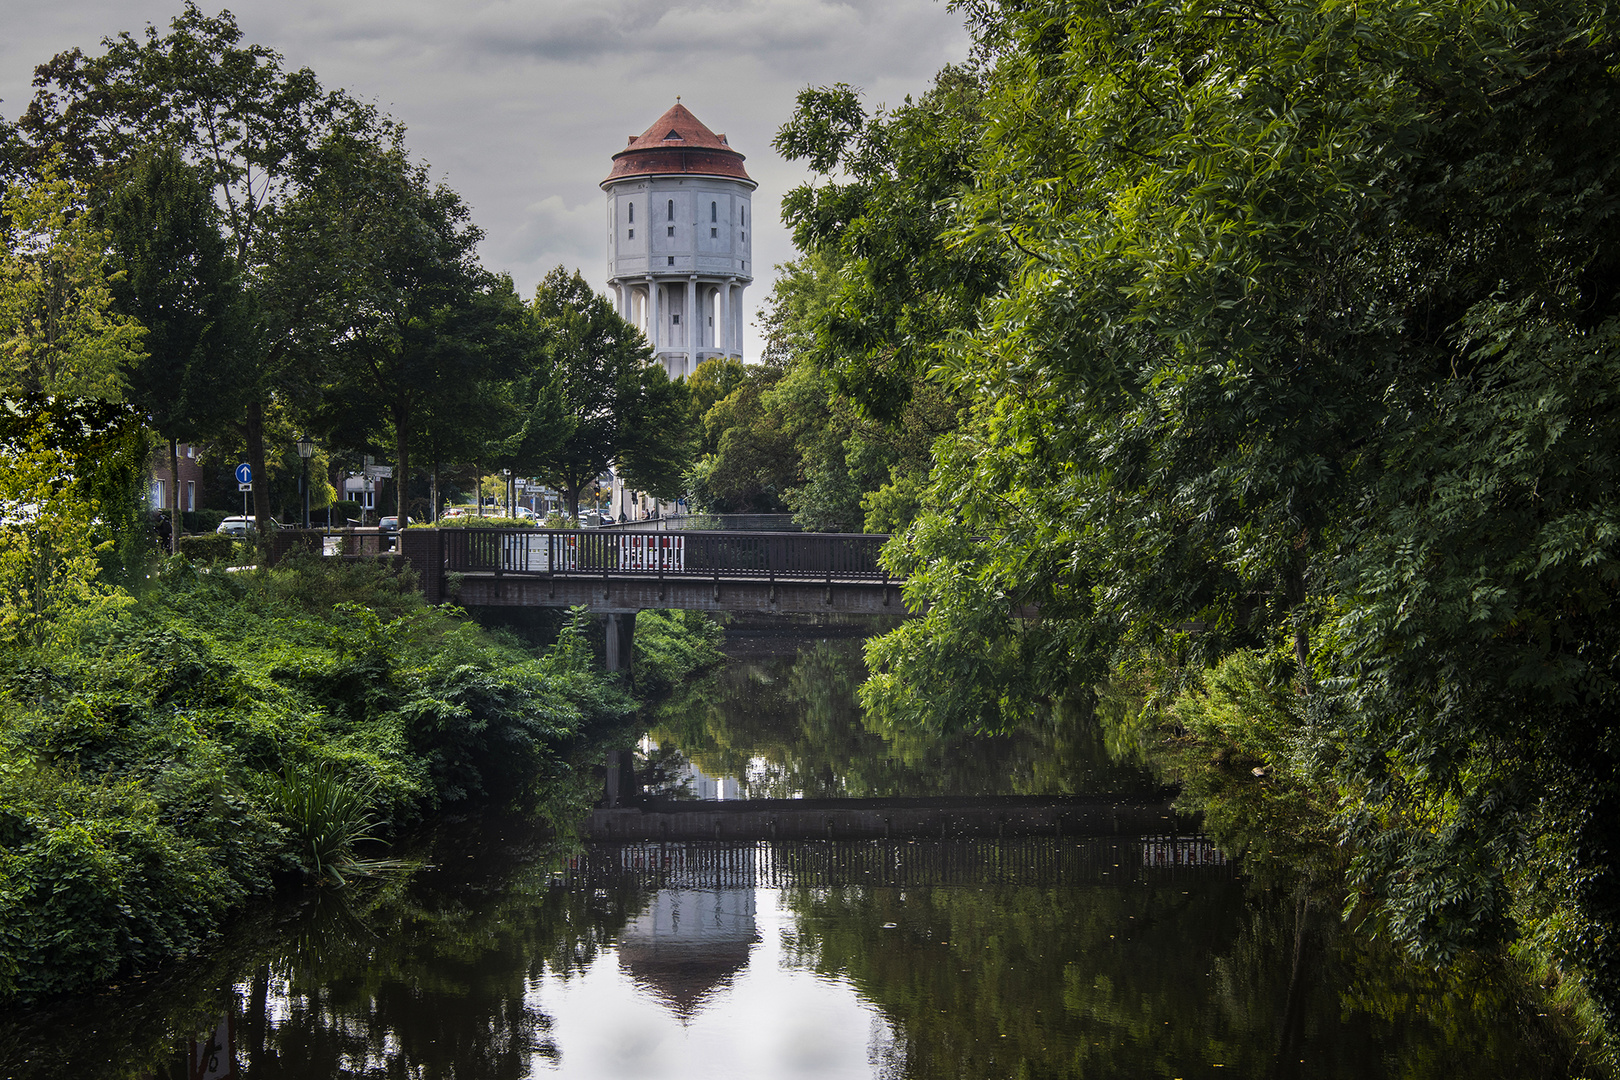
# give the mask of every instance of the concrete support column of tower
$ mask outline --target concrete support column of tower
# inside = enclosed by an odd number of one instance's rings
[[[715,344],[725,357],[729,358],[732,352],[728,324],[730,305],[730,281],[721,283],[717,291],[716,310]]]
[[[648,280],[648,325],[646,333],[656,354],[661,346],[661,315],[659,297],[659,287],[657,281],[649,275]]]
[[[697,350],[701,344],[700,339],[701,324],[697,317],[697,275],[690,275],[687,281],[686,302],[685,307],[688,325],[685,342],[687,350],[687,355],[684,371],[689,376],[696,367]]]

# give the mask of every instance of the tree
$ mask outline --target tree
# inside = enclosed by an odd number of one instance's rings
[[[559,266],[544,276],[529,311],[552,368],[570,430],[541,461],[541,475],[565,497],[572,517],[577,517],[580,493],[611,465],[617,465],[626,485],[665,498],[677,497],[692,451],[686,420],[689,408],[685,384],[670,382],[643,336],[615,312],[607,299],[592,291],[577,271],[571,275]]]
[[[1262,653],[1298,724],[1290,768],[1334,795],[1357,890],[1395,938],[1435,962],[1525,933],[1547,961],[1583,983],[1611,1026],[1620,1008],[1619,745],[1612,721],[1620,696],[1613,594],[1620,577],[1620,415],[1614,396],[1620,328],[1620,247],[1615,241],[1620,124],[1600,103],[1616,92],[1617,39],[1599,5],[1534,3],[1490,11],[1469,4],[1113,5],[1077,1],[973,8],[989,71],[981,149],[945,240],[952,249],[1017,267],[939,358],[935,376],[972,403],[961,429],[941,441],[922,516],[886,556],[926,615],[874,645],[867,701],[891,724],[1000,727],[1147,651],[1166,658],[1166,700],[1222,658]]]
[[[236,268],[216,224],[217,212],[208,184],[170,147],[143,157],[122,186],[110,196],[104,214],[121,272],[112,282],[118,309],[145,327],[145,354],[123,365],[128,400],[139,409],[168,444],[171,477],[176,487],[171,502],[171,550],[178,553],[181,534],[178,443],[209,437],[240,412],[242,374],[238,360],[245,320]],[[259,487],[267,487],[268,477],[261,472]]]
[[[0,647],[25,646],[73,634],[81,615],[129,600],[104,575],[115,554],[116,533],[135,519],[135,493],[151,445],[142,418],[129,405],[35,393],[7,399],[0,411]]]
[[[35,182],[12,185],[3,202],[4,227],[0,227],[0,393],[11,396],[31,393],[110,401],[121,401],[124,391],[122,371],[141,355],[142,328],[134,319],[113,309],[113,295],[106,262],[107,236],[92,223],[82,186],[58,177],[49,163]]]
[[[320,410],[328,429],[393,445],[397,510],[403,517],[412,449],[423,419],[448,401],[467,402],[467,388],[482,386],[494,372],[508,338],[501,329],[519,322],[522,308],[508,280],[489,275],[476,262],[476,245],[481,236],[459,197],[447,187],[430,183],[425,167],[408,162],[400,145],[384,146],[338,136],[323,148],[321,167],[302,197],[286,207],[283,217],[284,242],[296,237],[305,259],[329,265],[333,278],[320,314],[326,337],[313,343],[328,360]]]
[[[398,129],[374,110],[341,92],[325,92],[310,70],[285,71],[279,55],[261,45],[242,45],[240,29],[229,12],[207,17],[189,0],[163,36],[150,25],[141,39],[127,32],[104,40],[105,52],[92,58],[73,48],[35,69],[36,94],[16,127],[18,144],[6,153],[10,162],[37,169],[60,146],[70,178],[109,191],[118,173],[151,145],[173,146],[202,171],[222,207],[223,226],[257,314],[257,330],[242,358],[246,406],[241,423],[254,475],[265,475],[264,418],[268,399],[297,388],[308,372],[286,367],[308,330],[303,321],[314,301],[307,290],[279,291],[273,298],[260,295],[279,207],[299,192],[315,167],[314,153],[334,131],[387,142]],[[268,492],[256,485],[253,504],[263,532],[270,514]]]

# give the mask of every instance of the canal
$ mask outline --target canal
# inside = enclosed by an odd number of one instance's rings
[[[1298,880],[1255,880],[1182,819],[1163,828],[943,830],[938,834],[557,843],[520,821],[485,819],[444,828],[418,870],[256,914],[186,969],[28,1015],[0,1018],[0,1076],[21,1078],[706,1077],[1036,1078],[1041,1077],[1547,1077],[1568,1075],[1550,1030],[1505,981],[1481,966],[1440,974],[1412,969],[1386,946],[1346,929],[1335,899]],[[866,729],[855,692],[863,676],[860,638],[734,634],[727,665],[662,703],[611,760],[620,806],[748,800],[885,800],[916,808],[1107,800],[1147,806],[1164,795],[1143,772],[1111,763],[1100,736],[1084,722],[1056,719],[998,739],[884,736]]]

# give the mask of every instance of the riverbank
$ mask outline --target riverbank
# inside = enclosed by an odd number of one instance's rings
[[[383,567],[294,560],[272,570],[212,574],[175,561],[139,595],[77,614],[33,641],[8,647],[0,683],[0,1001],[20,1002],[88,990],[195,954],[254,898],[315,883],[336,884],[364,869],[360,857],[444,814],[491,808],[541,815],[573,805],[571,751],[592,732],[625,721],[639,707],[628,683],[601,672],[583,614],[565,623],[553,644],[539,652],[511,632],[481,627],[453,608],[428,608],[407,579]],[[637,642],[645,657],[643,690],[655,690],[713,659],[712,626],[676,616],[646,619]]]
[[[1331,914],[1320,932],[1403,971],[1416,990],[1406,1000],[1371,1003],[1394,1016],[1403,1011],[1442,1023],[1462,998],[1475,997],[1516,1027],[1560,1073],[1575,1077],[1614,1077],[1617,1045],[1587,990],[1579,967],[1550,947],[1549,921],[1559,913],[1536,909],[1534,868],[1525,867],[1518,882],[1517,915],[1526,932],[1493,948],[1460,949],[1446,957],[1416,956],[1355,870],[1360,850],[1346,838],[1340,817],[1349,798],[1316,763],[1314,743],[1322,738],[1303,717],[1302,695],[1276,680],[1259,655],[1240,651],[1210,671],[1189,678],[1187,671],[1146,658],[1118,667],[1099,695],[1094,714],[1114,760],[1138,764],[1178,791],[1177,809],[1201,816],[1204,830],[1228,856],[1240,861],[1250,890],[1290,897],[1303,908]]]

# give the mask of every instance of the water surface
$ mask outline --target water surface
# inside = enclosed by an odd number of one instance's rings
[[[886,1078],[1187,1077],[1529,1077],[1566,1075],[1547,1023],[1490,971],[1422,972],[1342,926],[1330,899],[1296,883],[1258,884],[1201,836],[567,845],[521,822],[489,819],[443,831],[424,870],[257,914],[197,962],[163,977],[0,1023],[0,1077],[882,1077]],[[1053,720],[999,740],[890,739],[866,728],[853,693],[862,676],[858,640],[747,642],[725,669],[665,703],[633,746],[638,783],[667,794],[771,797],[1134,794],[1155,790],[1145,775],[1109,763],[1094,732],[1080,722]]]

